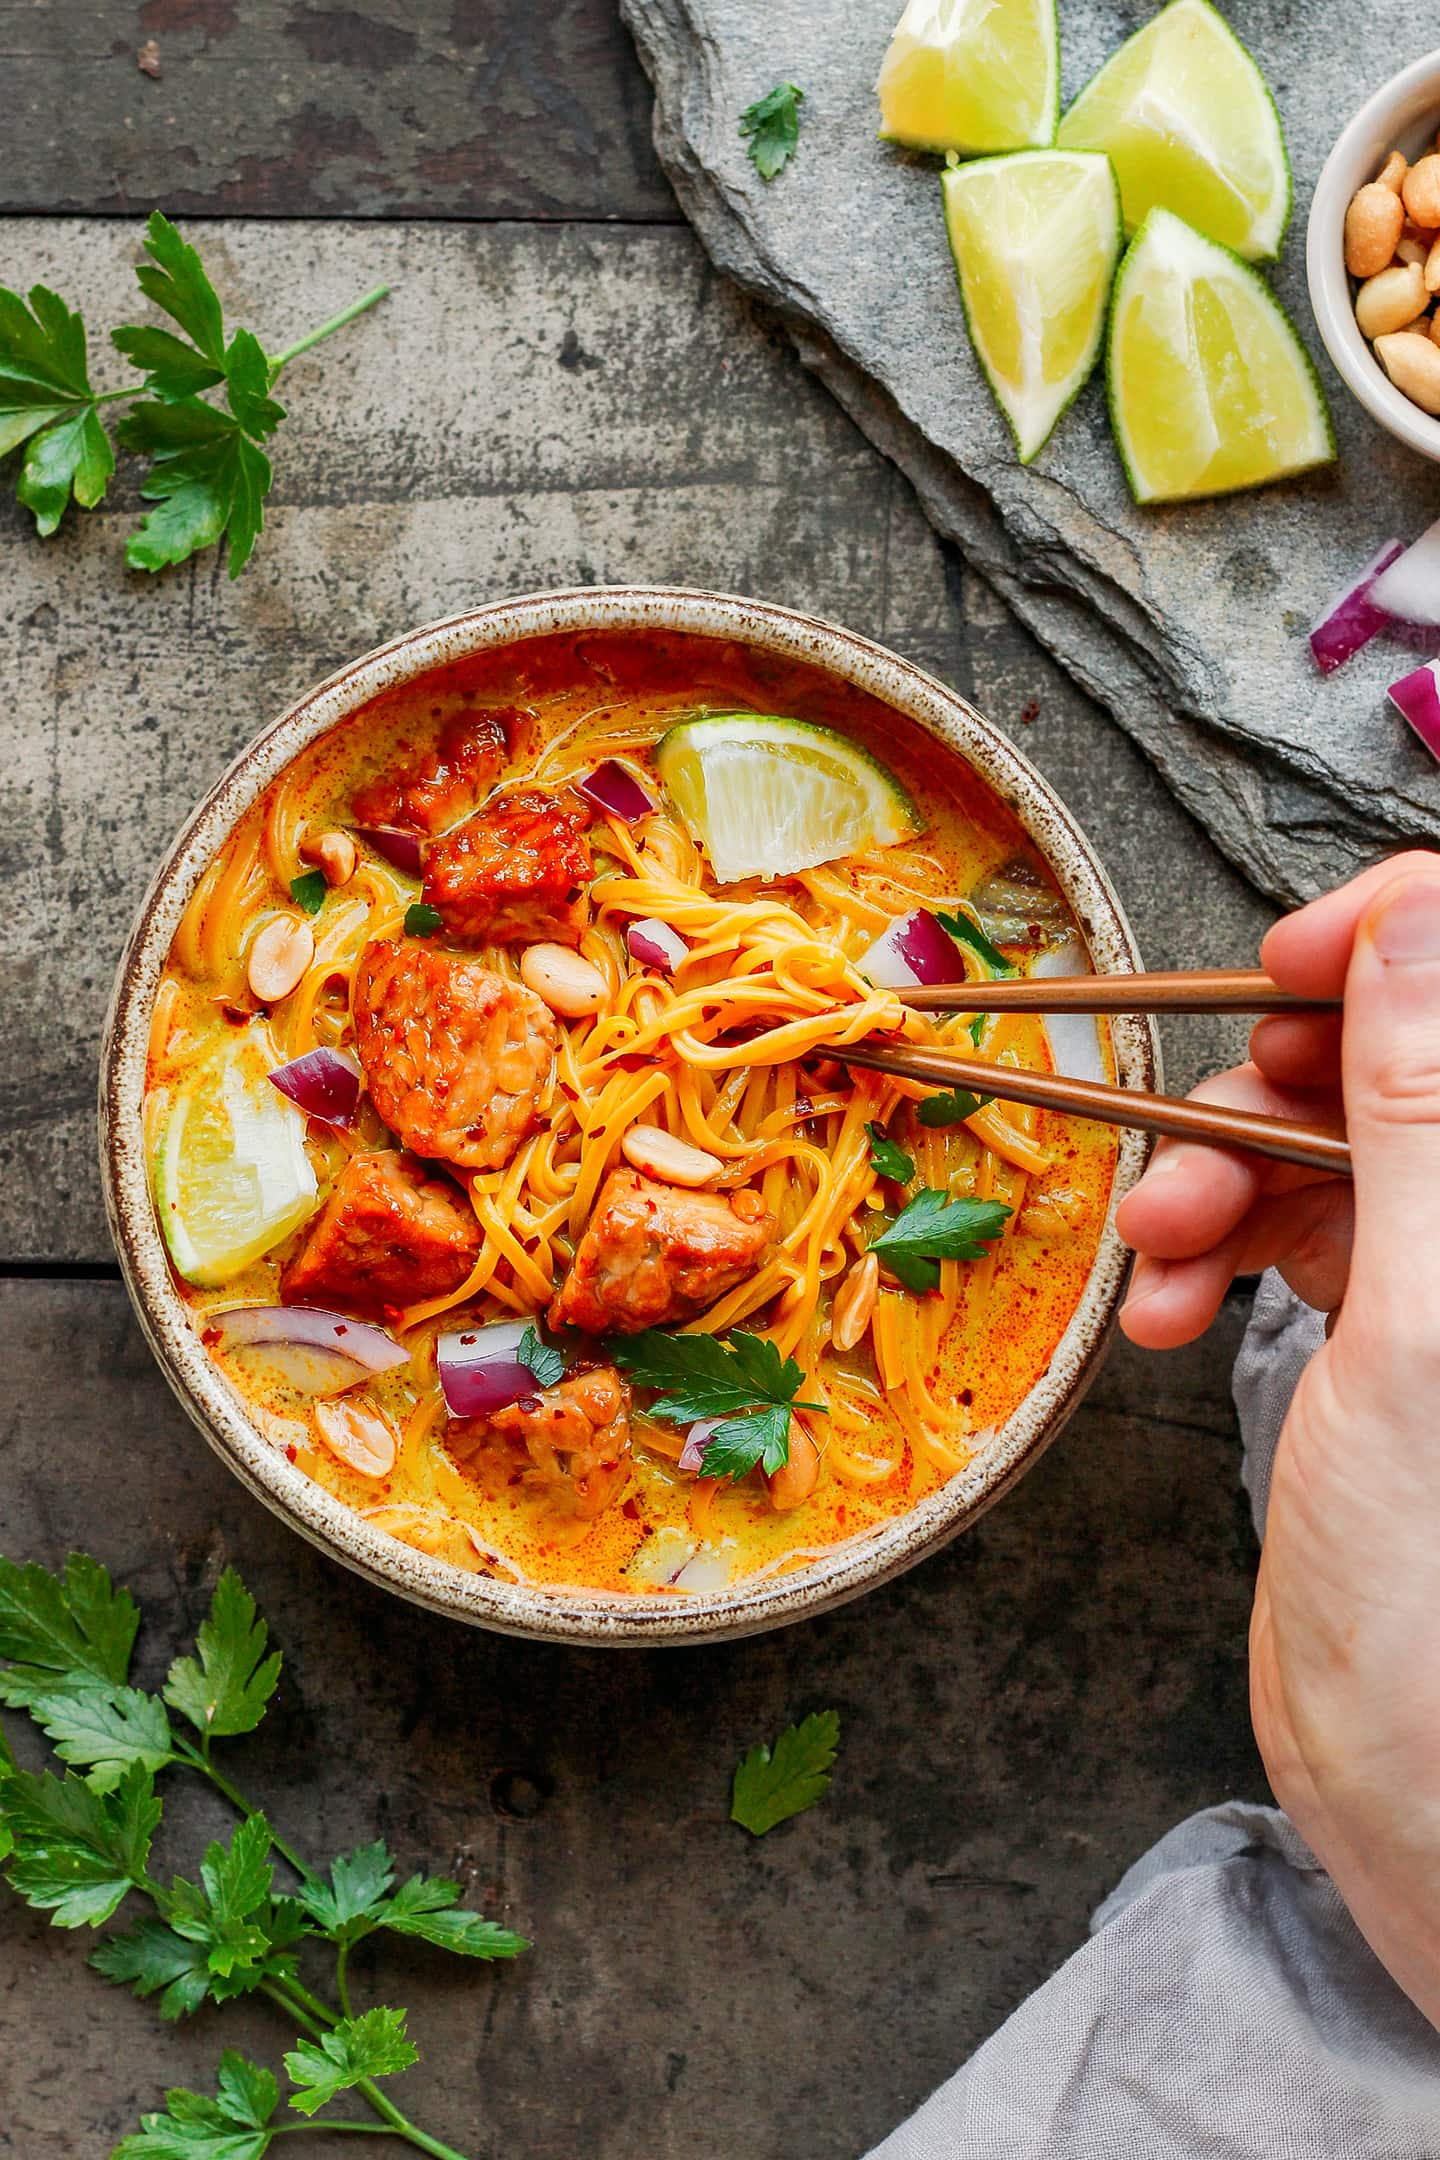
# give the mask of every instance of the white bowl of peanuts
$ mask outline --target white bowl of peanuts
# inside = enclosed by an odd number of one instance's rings
[[[1307,272],[1312,306],[1325,349],[1345,383],[1374,419],[1410,448],[1440,462],[1440,56],[1437,50],[1417,59],[1374,94],[1343,130],[1322,169],[1313,197],[1307,236]]]

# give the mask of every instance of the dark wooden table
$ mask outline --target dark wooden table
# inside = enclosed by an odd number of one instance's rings
[[[228,1559],[243,1569],[288,1656],[277,1709],[235,1759],[289,1834],[316,1854],[385,1834],[406,1865],[447,1865],[537,1947],[516,1967],[457,1969],[420,1950],[357,1966],[357,1983],[413,2005],[424,2119],[474,2156],[849,2160],[924,2094],[1082,1937],[1088,1911],[1147,1842],[1192,1807],[1262,1786],[1246,1722],[1243,1644],[1254,1548],[1240,1499],[1227,1377],[1241,1306],[1194,1352],[1155,1362],[1121,1348],[1060,1445],[1005,1505],[941,1558],[839,1615],[772,1638],[694,1653],[574,1655],[461,1632],[385,1599],[314,1556],[230,1482],[171,1405],[132,1324],[109,1254],[91,1158],[95,1040],[121,938],[157,850],[226,757],[305,682],[396,628],[508,589],[653,577],[764,593],[847,621],[937,670],[1019,738],[1101,843],[1152,964],[1230,962],[1250,954],[1267,910],[1174,806],[1149,768],[928,531],[909,490],[700,257],[649,150],[647,88],[607,2],[204,0],[0,0],[8,133],[0,187],[0,283],[46,279],[101,314],[121,301],[147,209],[232,221],[197,233],[233,305],[279,343],[380,275],[396,287],[386,309],[292,371],[269,526],[253,567],[232,587],[209,557],[153,583],[120,567],[138,498],[123,471],[109,506],[42,547],[13,507],[1,509],[0,739],[8,927],[0,1049],[1,1547],[54,1564],[72,1544],[94,1550],[143,1600],[142,1678],[161,1675]],[[291,2037],[266,2010],[238,2007],[172,2028],[84,1968],[85,1941],[49,1930],[7,1895],[0,1904],[0,2151],[28,2160],[100,2156],[169,2083],[207,2084],[226,2040],[275,2061]],[[825,1806],[757,1845],[726,1821],[730,1770],[745,1745],[828,1703],[844,1717],[842,1762]],[[1198,1022],[1172,1040],[1171,1079],[1184,1085],[1234,1052],[1235,1030]],[[162,1863],[186,1870],[221,1818],[177,1797]],[[136,66],[153,39],[160,79]]]

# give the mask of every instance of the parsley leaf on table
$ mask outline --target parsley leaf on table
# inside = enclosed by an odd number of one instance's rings
[[[940,1128],[963,1122],[995,1099],[989,1096],[978,1096],[965,1089],[958,1088],[926,1098],[916,1106],[916,1116],[921,1124],[930,1128]]]
[[[461,1887],[447,1878],[415,1876],[392,1892],[395,1865],[384,1842],[378,1842],[332,1861],[329,1884],[318,1880],[302,1885],[296,1896],[323,1935],[333,1943],[351,1945],[378,1928],[424,1940],[455,1953],[482,1958],[509,1958],[529,1947],[528,1940],[470,1911],[458,1910]]]
[[[418,2059],[418,2052],[405,2035],[405,2011],[379,2005],[359,2017],[343,2019],[313,2042],[305,2041],[284,2056],[285,2068],[292,2082],[303,2089],[290,2096],[289,2106],[306,2116],[312,2115],[335,2095],[365,2079],[396,2074],[411,2067]]]
[[[1012,964],[992,942],[973,919],[962,912],[948,913],[937,909],[936,917],[944,930],[955,939],[969,947],[994,972],[1001,975],[1013,975],[1016,971]]]
[[[757,1837],[817,1803],[829,1788],[839,1737],[839,1716],[834,1710],[808,1715],[800,1724],[783,1730],[772,1747],[761,1743],[749,1751],[738,1766],[733,1780],[731,1818]]]
[[[203,1737],[240,1735],[256,1728],[278,1683],[282,1661],[278,1652],[266,1657],[267,1624],[257,1616],[255,1603],[234,1569],[226,1568],[217,1583],[208,1616],[197,1631],[198,1659],[183,1656],[172,1663],[163,1692],[165,1700],[192,1723]]]
[[[126,544],[126,560],[131,568],[156,571],[228,536],[228,568],[232,580],[245,568],[263,526],[263,503],[273,481],[270,460],[233,417],[194,397],[169,403],[141,403],[121,422],[116,435],[124,448],[151,456],[152,466],[141,483],[141,495],[159,506],[147,513]]]
[[[140,1762],[152,1775],[174,1759],[173,1735],[161,1701],[137,1689],[93,1686],[35,1698],[29,1712],[53,1742],[60,1760],[86,1770],[86,1781],[97,1794],[113,1791],[130,1765]]]
[[[985,1257],[986,1242],[999,1236],[1012,1210],[1002,1203],[965,1196],[954,1200],[944,1192],[926,1186],[870,1245],[895,1277],[913,1292],[931,1291],[939,1282],[939,1261],[946,1258],[977,1259]]]
[[[529,1370],[542,1388],[557,1384],[565,1375],[565,1359],[562,1353],[542,1342],[535,1324],[531,1322],[525,1327],[518,1345],[516,1355],[518,1362]]]
[[[761,178],[768,182],[781,171],[794,153],[798,142],[799,120],[798,108],[804,97],[804,92],[792,83],[782,82],[742,112],[738,130],[748,141],[748,153]]]
[[[897,1143],[890,1139],[882,1124],[870,1122],[864,1127],[871,1143],[869,1160],[870,1166],[877,1175],[901,1184],[908,1183],[915,1175],[914,1161]]]
[[[130,1889],[144,1883],[151,1840],[162,1811],[149,1772],[138,1764],[126,1771],[113,1792],[101,1795],[72,1773],[59,1780],[49,1773],[13,1772],[0,1781],[0,1813],[13,1844],[5,1871],[11,1885],[33,1908],[52,1911],[56,1927],[98,1926],[114,1913]]]
[[[71,1554],[59,1579],[37,1563],[20,1565],[0,1557],[0,1658],[14,1662],[0,1674],[0,1701],[20,1709],[39,1698],[94,1686],[115,1687],[125,1684],[140,1614],[127,1591],[114,1589],[106,1569],[85,1554]]]
[[[166,2111],[143,2115],[141,2130],[124,2138],[114,2150],[110,2160],[262,2160],[274,2134],[269,2126],[278,2103],[278,2084],[271,2072],[228,2049],[222,2053],[217,2074],[217,2095],[214,2100],[185,2088],[173,2088],[166,2093]]]
[[[38,284],[30,289],[27,305],[20,295],[0,287],[0,457],[28,442],[16,485],[17,498],[34,514],[41,537],[53,534],[72,495],[82,507],[91,508],[103,499],[115,462],[110,442],[96,410],[97,398],[89,379],[86,332],[82,318],[50,289]]]
[[[794,1358],[782,1358],[770,1340],[738,1329],[723,1342],[712,1336],[649,1330],[633,1337],[612,1340],[611,1355],[638,1385],[667,1390],[652,1408],[654,1416],[682,1424],[709,1418],[722,1419],[706,1443],[701,1465],[702,1476],[739,1478],[759,1464],[770,1475],[788,1463],[790,1415],[794,1409],[825,1410],[824,1403],[796,1400],[805,1375]]]

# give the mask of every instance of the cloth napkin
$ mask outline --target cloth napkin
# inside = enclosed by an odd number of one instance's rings
[[[1090,1940],[871,2156],[871,2160],[1343,2160],[1440,2160],[1440,2037],[1374,1960],[1324,1869],[1280,1810],[1233,1800],[1186,1820],[1134,1865],[1092,1918]],[[1262,1280],[1233,1376],[1245,1450],[1243,1475],[1261,1535],[1276,1444],[1295,1383],[1323,1338],[1323,1320],[1270,1274]]]

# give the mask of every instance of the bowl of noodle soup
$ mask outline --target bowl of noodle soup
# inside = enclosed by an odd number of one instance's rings
[[[843,1046],[875,1031],[1014,1064],[1156,1086],[1154,1023],[922,1014],[901,1004],[914,925],[955,959],[945,982],[994,972],[1129,971],[1140,964],[1122,910],[1092,848],[1043,779],[958,693],[864,638],[780,607],[683,589],[612,588],[502,601],[393,640],[309,691],[241,753],[175,840],[144,902],[118,974],[101,1068],[101,1158],[110,1221],[140,1325],[187,1414],[246,1486],[311,1542],[380,1585],[477,1626],[586,1644],[709,1640],[768,1629],[840,1603],[933,1553],[995,1501],[1058,1433],[1099,1365],[1126,1278],[1112,1214],[1147,1159],[1142,1136],[847,1069]],[[905,1243],[927,1209],[965,1215],[975,1242]],[[737,1358],[770,1438],[732,1413]]]

